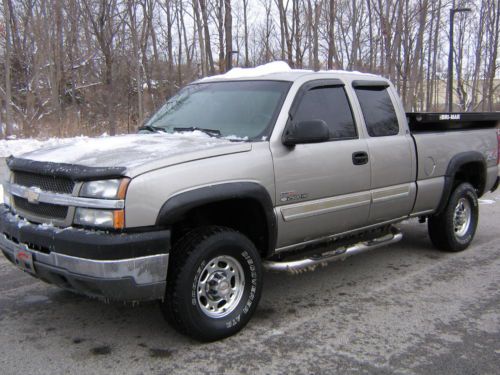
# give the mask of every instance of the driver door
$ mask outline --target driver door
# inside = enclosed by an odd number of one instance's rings
[[[322,80],[305,83],[297,95],[291,110],[291,121],[296,122],[321,119],[328,125],[330,132],[330,140],[322,143],[298,144],[293,147],[281,145],[272,145],[272,153],[275,172],[276,194],[276,213],[279,227],[277,245],[278,250],[284,250],[296,244],[306,242],[320,237],[343,232],[366,225],[368,219],[371,199],[370,190],[371,171],[367,143],[359,135],[349,101],[342,82],[338,80]]]

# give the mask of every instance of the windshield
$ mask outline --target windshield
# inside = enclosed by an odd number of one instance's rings
[[[236,82],[219,82],[194,84],[187,86],[169,100],[145,123],[143,127],[167,132],[184,131],[197,129],[210,131],[223,137],[232,137],[246,139],[259,139],[267,135],[277,114],[286,93],[290,86],[290,82],[266,81],[246,81]]]

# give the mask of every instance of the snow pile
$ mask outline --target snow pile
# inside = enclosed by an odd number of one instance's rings
[[[345,74],[354,74],[364,76],[370,76],[372,77],[377,76],[371,73],[366,73],[358,71],[337,70],[327,70],[325,71],[322,70],[317,72],[318,73],[326,73]]]
[[[356,71],[334,70],[323,70],[317,71],[301,69],[292,69],[285,61],[276,61],[252,68],[244,68],[236,67],[224,74],[202,78],[201,81],[208,81],[214,79],[229,79],[252,78],[259,77],[271,74],[296,72],[309,73],[317,73],[315,74],[324,73],[347,74],[354,74],[368,76],[374,76],[373,74]]]
[[[77,139],[84,139],[88,137],[81,136],[74,138],[51,138],[47,140],[40,140],[28,138],[29,139],[16,139],[0,140],[0,157],[7,157],[11,155],[18,156],[22,154],[26,153],[42,148],[52,148],[58,146],[65,145],[73,142]]]
[[[224,74],[208,77],[203,78],[202,81],[213,79],[227,79],[248,78],[257,77],[277,73],[288,73],[293,71],[286,62],[280,61],[276,61],[252,68],[244,68],[236,67],[232,69],[228,72]]]
[[[495,200],[489,199],[479,199],[479,203],[482,204],[495,204],[496,202]]]

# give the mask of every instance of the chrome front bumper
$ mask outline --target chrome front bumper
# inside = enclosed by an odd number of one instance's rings
[[[53,252],[47,254],[31,249],[27,245],[16,243],[8,239],[4,234],[0,234],[0,248],[9,261],[16,264],[15,257],[16,252],[20,250],[31,254],[35,271],[34,276],[44,281],[92,297],[103,299],[126,301],[138,301],[163,299],[165,291],[169,254],[158,254],[128,259],[110,260],[97,260],[81,258]]]

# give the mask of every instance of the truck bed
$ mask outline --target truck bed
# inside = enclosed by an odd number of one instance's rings
[[[490,190],[494,185],[498,175],[497,160],[497,144],[496,129],[492,127],[480,126],[470,126],[461,129],[456,123],[448,127],[438,124],[438,130],[427,130],[411,131],[415,143],[417,159],[417,177],[418,193],[413,212],[424,212],[435,209],[438,205],[445,187],[445,177],[449,175],[449,169],[452,159],[458,156],[466,156],[483,157],[485,161],[485,189],[480,194]]]
[[[479,113],[471,112],[458,112],[448,113],[426,112],[407,112],[406,114],[411,133],[447,131],[457,130],[480,129],[500,127],[500,112],[483,112]]]

